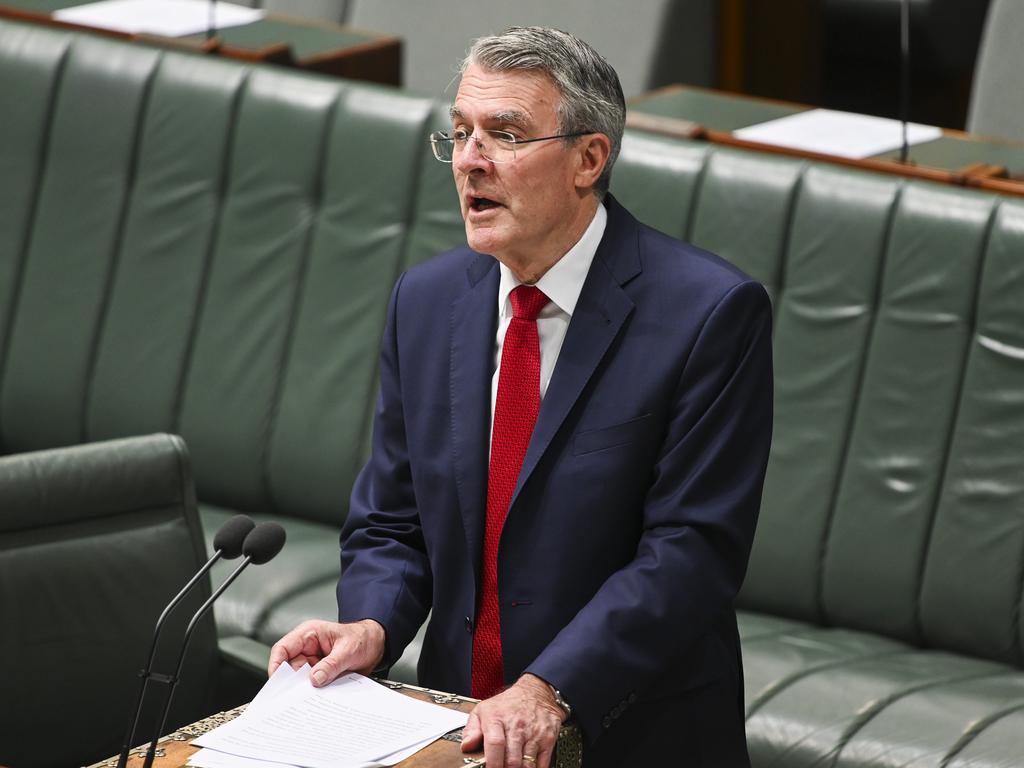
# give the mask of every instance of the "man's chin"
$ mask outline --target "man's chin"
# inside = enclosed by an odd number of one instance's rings
[[[501,249],[504,239],[490,227],[475,227],[467,223],[466,228],[466,237],[469,247],[478,252],[493,255]]]

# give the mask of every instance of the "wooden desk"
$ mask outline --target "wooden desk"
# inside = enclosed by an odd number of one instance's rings
[[[200,748],[192,745],[194,739],[241,714],[245,706],[236,709],[216,714],[164,737],[158,742],[157,756],[153,764],[155,768],[184,768],[189,757]],[[450,739],[442,738],[400,763],[395,768],[478,768],[486,765],[482,752],[465,754],[461,751],[460,737],[456,735]],[[389,687],[411,697],[467,712],[471,710],[477,701],[472,699],[389,681],[380,681]],[[579,768],[582,763],[581,733],[576,726],[570,725],[562,728],[559,736],[555,768]],[[142,768],[146,747],[141,747],[132,751],[127,768]],[[114,756],[89,767],[94,768],[116,768],[118,757]]]
[[[714,143],[840,164],[879,172],[979,188],[1014,195],[1024,195],[1024,144],[985,138],[945,128],[940,139],[910,146],[910,163],[898,162],[899,150],[883,153],[867,159],[851,159],[742,140],[731,135],[736,129],[809,110],[811,106],[730,94],[689,86],[673,85],[637,97],[629,102],[626,123],[628,127],[678,138],[703,139]]]
[[[315,71],[339,77],[396,85],[401,85],[401,42],[398,38],[355,29],[334,23],[270,15],[254,23],[216,30],[212,41],[203,34],[180,37],[164,37],[152,35],[136,35],[55,21],[51,16],[54,11],[80,3],[68,0],[0,0],[0,16],[67,29],[90,32],[157,46],[218,55],[247,61],[268,63]]]

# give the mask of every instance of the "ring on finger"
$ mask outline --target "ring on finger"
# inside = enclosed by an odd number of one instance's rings
[[[524,754],[521,759],[525,762],[536,763],[537,757],[533,755],[526,755]]]

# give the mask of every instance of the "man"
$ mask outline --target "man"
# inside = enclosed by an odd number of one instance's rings
[[[719,768],[748,764],[744,734],[741,668],[733,600],[744,576],[757,514],[771,431],[770,306],[763,288],[720,259],[641,226],[606,191],[623,132],[625,104],[615,71],[586,44],[560,31],[537,28],[517,28],[476,42],[464,64],[449,133],[430,137],[438,160],[451,162],[469,244],[406,272],[394,289],[382,346],[381,380],[371,457],[356,483],[342,541],[339,623],[307,621],[273,647],[270,664],[312,662],[314,684],[323,685],[345,671],[370,672],[393,664],[432,608],[419,666],[420,684],[482,698],[464,732],[465,749],[484,749],[489,768],[547,767],[559,726],[571,715],[586,737],[585,766],[634,766],[653,760]]]

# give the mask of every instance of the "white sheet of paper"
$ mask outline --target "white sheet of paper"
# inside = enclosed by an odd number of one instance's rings
[[[318,689],[309,684],[309,666],[295,672],[281,666],[243,714],[234,720],[195,740],[194,744],[232,755],[309,768],[357,768],[377,764],[415,746],[422,747],[449,731],[466,725],[467,714],[407,697],[356,674],[346,675],[324,688]]]
[[[54,20],[117,31],[132,34],[150,34],[174,37],[201,33],[206,31],[209,23],[209,3],[204,0],[103,0],[98,2],[61,9],[53,13]],[[265,17],[265,11],[217,1],[214,10],[214,27],[221,28],[250,24]]]
[[[207,748],[202,748],[188,759],[187,764],[196,768],[300,768],[282,763],[237,756]],[[362,765],[360,768],[386,768],[397,764],[424,748],[436,739],[432,738],[390,755]]]
[[[896,149],[902,145],[902,123],[897,120],[826,109],[814,109],[732,131],[735,138],[803,150],[850,158],[865,158]],[[942,133],[940,128],[910,122],[908,126],[908,142],[912,145],[940,138]]]

